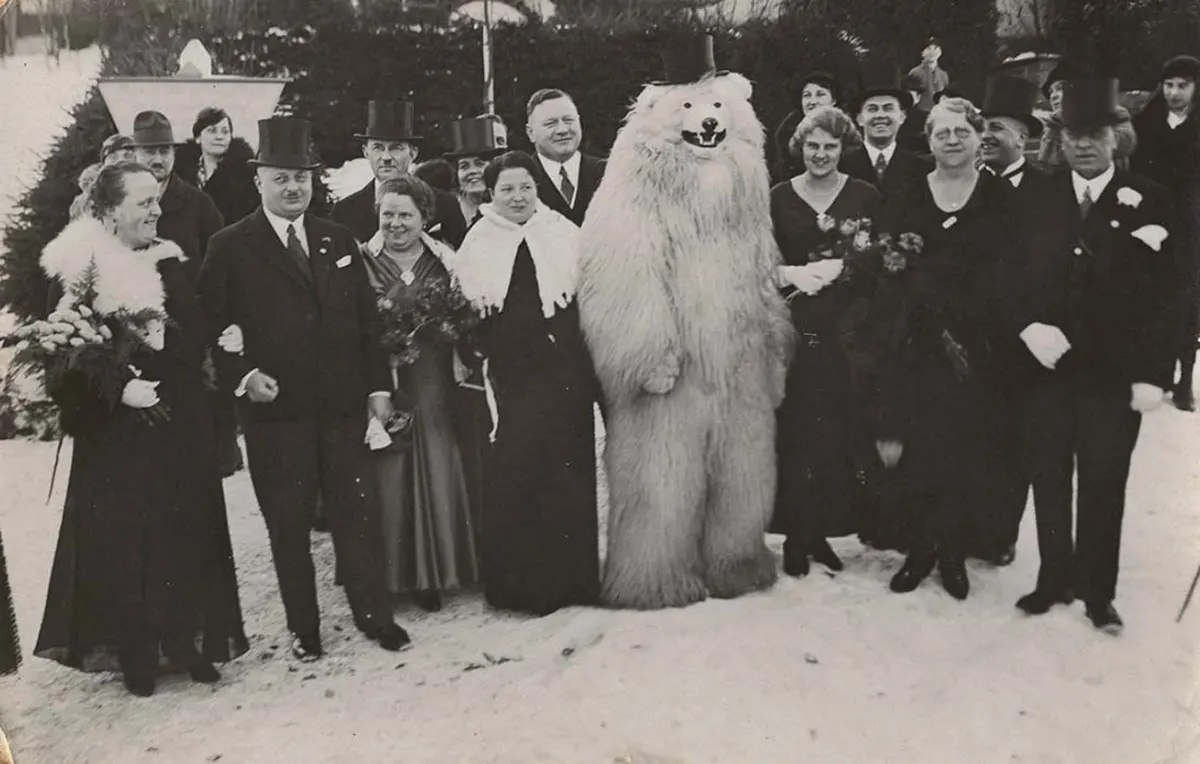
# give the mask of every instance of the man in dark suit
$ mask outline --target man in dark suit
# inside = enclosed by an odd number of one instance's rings
[[[276,118],[260,121],[259,155],[254,163],[263,206],[213,237],[201,272],[199,292],[212,326],[238,325],[244,337],[242,354],[219,353],[219,376],[241,399],[250,475],[266,523],[289,628],[296,637],[292,652],[301,660],[316,660],[322,653],[314,573],[309,546],[309,529],[318,494],[322,496],[342,577],[357,627],[387,650],[398,650],[410,639],[393,621],[384,576],[381,522],[364,444],[369,415],[384,423],[392,415],[390,374],[379,344],[375,303],[352,233],[341,225],[305,213],[311,200],[314,163],[308,152],[310,125],[305,119]]]
[[[932,163],[898,146],[897,137],[912,105],[911,94],[902,88],[897,69],[882,62],[867,62],[863,76],[864,88],[852,110],[863,133],[865,144],[844,150],[839,169],[851,176],[875,184],[887,200],[900,193],[932,171]]]
[[[368,105],[368,123],[365,132],[354,136],[363,142],[363,153],[370,165],[374,176],[373,181],[358,191],[335,203],[331,215],[333,220],[349,228],[359,242],[367,242],[378,229],[378,215],[375,207],[376,189],[385,180],[407,176],[418,156],[421,137],[415,134],[413,103],[405,101],[372,100]],[[435,188],[435,211],[427,232],[456,248],[461,244],[467,227],[457,200],[453,194]]]
[[[980,145],[983,170],[1006,180],[1014,188],[1019,220],[1026,221],[1038,213],[1052,184],[1050,176],[1028,162],[1024,153],[1027,140],[1041,136],[1043,125],[1032,113],[1038,99],[1038,87],[1028,80],[1005,76],[997,76],[989,79],[981,112],[984,122]],[[1019,527],[1026,503],[1030,482],[1028,472],[1023,468],[1019,441],[1012,418],[998,408],[994,424],[999,469],[992,471],[997,482],[991,495],[994,502],[982,515],[985,519],[978,527],[972,543],[973,554],[999,565],[1009,565],[1014,559]],[[1002,351],[1022,362],[1029,353],[1015,336]]]
[[[180,246],[186,258],[183,265],[194,283],[210,237],[223,226],[224,222],[215,204],[207,194],[174,175],[175,143],[172,126],[164,115],[155,111],[144,111],[135,116],[132,139],[135,161],[147,166],[160,184],[159,202],[161,213],[157,228],[160,237],[173,241]]]
[[[541,89],[532,95],[527,104],[527,134],[535,149],[538,168],[536,178],[540,202],[570,219],[578,226],[582,225],[587,208],[603,176],[604,160],[581,153],[579,149],[582,138],[582,128],[577,107],[569,95],[559,89]]]
[[[1171,375],[1170,297],[1173,287],[1171,201],[1164,187],[1113,166],[1116,139],[1113,127],[1119,120],[1116,79],[1080,78],[1068,82],[1063,94],[1064,154],[1070,171],[1054,177],[1037,216],[1030,221],[1030,247],[1014,279],[1013,332],[1026,347],[1025,365],[1011,371],[1024,376],[1017,417],[1033,486],[1041,562],[1036,589],[1019,600],[1017,606],[1032,616],[1079,595],[1095,628],[1118,634],[1123,624],[1112,603],[1115,597],[1126,483],[1143,413],[1158,407]],[[1078,468],[1077,535],[1072,545],[1072,464]]]

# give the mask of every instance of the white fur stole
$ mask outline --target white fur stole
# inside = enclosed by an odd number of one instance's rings
[[[171,241],[156,241],[144,250],[131,249],[106,229],[100,221],[87,214],[68,224],[43,250],[40,263],[48,276],[60,279],[65,290],[61,306],[72,301],[72,287],[78,283],[94,261],[96,269],[94,310],[102,314],[111,314],[123,309],[134,312],[146,309],[164,311],[164,289],[156,265],[158,261],[171,258],[186,259],[178,245]]]
[[[536,211],[523,226],[503,218],[489,202],[480,207],[481,218],[471,228],[458,251],[446,261],[448,268],[458,279],[465,296],[485,314],[502,310],[510,284],[517,251],[522,242],[527,243],[535,268],[544,316],[549,319],[559,307],[566,307],[576,295],[579,267],[579,249],[578,228],[567,218],[538,202]]]

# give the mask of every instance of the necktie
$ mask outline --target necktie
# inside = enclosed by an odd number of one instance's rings
[[[1081,220],[1086,220],[1088,214],[1093,205],[1093,201],[1090,191],[1090,187],[1085,186],[1084,192],[1079,204],[1080,216]]]
[[[884,174],[887,168],[888,162],[884,154],[881,151],[878,155],[874,164],[874,169],[878,180],[882,182]]]
[[[306,253],[297,235],[293,224],[289,224],[287,228],[287,251],[306,278],[311,279],[311,273],[310,264]]]
[[[562,194],[569,206],[573,206],[574,197],[575,193],[575,189],[564,166],[560,166],[560,188]]]

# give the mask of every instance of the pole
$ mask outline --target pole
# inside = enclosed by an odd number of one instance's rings
[[[483,113],[488,114],[494,113],[495,98],[494,93],[493,58],[491,28],[490,0],[483,0],[484,22],[482,32],[482,49],[484,86]]]
[[[1199,567],[1192,581],[1182,606],[1176,619],[1177,624],[1180,622],[1195,592],[1198,582],[1200,582],[1200,569]]]

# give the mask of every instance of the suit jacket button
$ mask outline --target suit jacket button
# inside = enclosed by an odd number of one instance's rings
[[[1073,250],[1073,255],[1079,256],[1083,254],[1083,250],[1081,248],[1077,247]]]
[[[1116,220],[1112,220],[1110,223],[1111,227],[1115,229],[1119,228],[1120,226],[1119,222]]]

